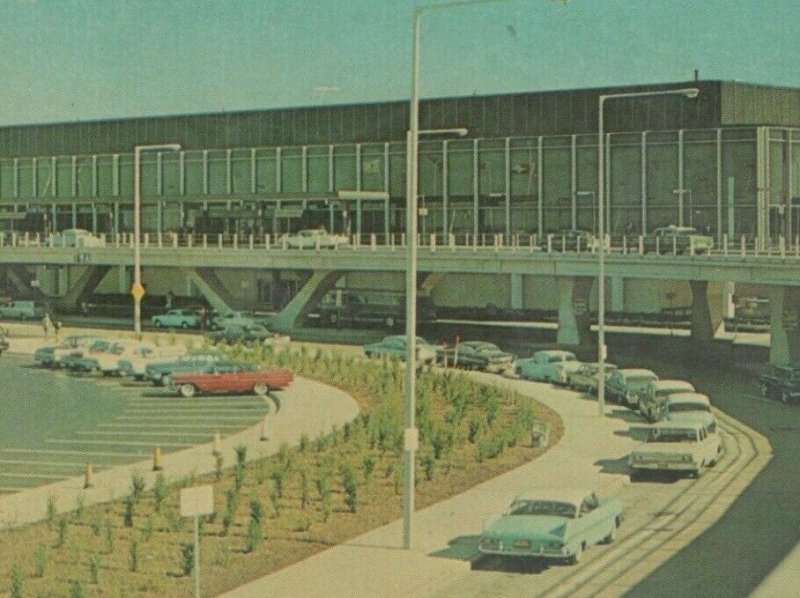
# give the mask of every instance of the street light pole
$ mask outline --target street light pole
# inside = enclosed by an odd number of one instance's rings
[[[600,244],[598,258],[598,360],[599,364],[598,373],[598,413],[602,417],[605,411],[605,363],[607,351],[605,340],[605,258],[606,248],[605,203],[605,186],[604,105],[607,100],[626,98],[636,98],[669,95],[681,95],[691,99],[696,98],[700,90],[696,88],[679,88],[679,89],[645,92],[636,92],[602,95],[598,99],[598,226],[600,237]]]
[[[141,335],[141,300],[144,294],[141,279],[141,256],[140,247],[141,225],[141,184],[140,157],[142,152],[153,151],[179,151],[182,147],[178,144],[159,144],[155,145],[135,145],[134,150],[134,268],[134,280],[131,290],[134,300],[134,334]]]

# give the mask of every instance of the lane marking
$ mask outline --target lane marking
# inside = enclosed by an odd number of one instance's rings
[[[225,421],[258,422],[261,418],[255,418],[252,416],[216,416],[210,419]],[[121,420],[131,420],[144,421],[151,420],[160,421],[166,418],[162,416],[130,416],[122,415],[115,418]],[[206,422],[211,418],[204,416],[197,416],[192,415],[180,417],[183,420],[199,420],[202,422]]]
[[[162,424],[152,423],[148,425],[148,429],[191,428],[189,429],[208,429],[212,430],[219,429],[224,429],[237,430],[242,428],[242,425],[232,424],[224,424],[218,425],[208,424],[204,425],[200,423],[196,424],[190,424],[170,423]],[[129,423],[100,423],[96,426],[106,428],[132,428],[141,429],[141,424]]]
[[[0,478],[7,477],[13,478],[34,479],[63,479],[69,476],[54,474],[42,474],[38,473],[32,474],[16,473],[4,472],[0,472]]]
[[[82,462],[54,461],[23,460],[7,459],[0,459],[0,464],[36,465],[52,467],[84,467],[86,463]]]

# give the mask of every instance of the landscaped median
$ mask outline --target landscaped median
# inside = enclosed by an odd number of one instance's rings
[[[282,445],[271,457],[254,459],[243,445],[237,451],[235,464],[220,462],[217,473],[203,477],[188,476],[179,480],[159,476],[150,488],[138,474],[131,475],[129,495],[126,500],[88,507],[77,500],[73,512],[61,514],[53,507],[47,521],[1,532],[0,587],[14,595],[63,595],[124,594],[180,596],[192,594],[193,545],[191,523],[179,516],[178,492],[181,487],[213,483],[216,514],[202,522],[200,552],[204,594],[211,595],[236,587],[401,516],[404,364],[343,356],[322,349],[282,349],[233,347],[231,356],[261,360],[265,366],[289,367],[298,375],[335,385],[354,396],[362,411],[355,420],[316,437],[301,437],[297,446]],[[453,495],[536,457],[560,439],[564,428],[555,412],[511,390],[483,384],[456,371],[420,370],[417,383],[417,424],[421,432],[417,464],[417,503],[420,508]],[[549,428],[549,443],[543,447],[541,431]]]

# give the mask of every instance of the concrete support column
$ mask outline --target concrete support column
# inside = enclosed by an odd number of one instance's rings
[[[800,288],[792,287],[778,287],[770,294],[771,318],[771,330],[770,363],[775,365],[800,364]]]
[[[274,330],[282,332],[291,332],[294,328],[302,325],[302,321],[305,315],[318,304],[323,295],[332,288],[343,273],[339,271],[314,271],[309,279],[291,301],[277,314],[273,317],[271,325]]]
[[[615,312],[624,312],[624,278],[620,276],[615,276],[610,278],[611,285],[610,292],[610,311]]]
[[[723,285],[706,281],[689,281],[692,294],[692,312],[691,339],[699,341],[709,341],[713,340],[716,332],[722,322],[723,314]],[[713,301],[708,301],[711,295]]]
[[[730,282],[724,284],[724,297],[723,301],[724,315],[725,318],[735,318],[735,305],[734,301],[735,287],[735,283]]]
[[[57,272],[58,278],[58,295],[61,296],[66,294],[69,288],[70,284],[70,270],[68,266],[63,266],[58,268]]]
[[[129,280],[129,276],[124,265],[120,265],[118,269],[118,293],[129,293],[131,286],[131,281]]]
[[[523,274],[511,274],[510,301],[510,305],[511,309],[522,309],[524,305]]]
[[[580,345],[589,344],[591,340],[590,331],[590,321],[588,305],[589,301],[589,294],[595,279],[594,277],[582,277],[560,276],[556,278],[559,301],[557,343],[561,345]]]

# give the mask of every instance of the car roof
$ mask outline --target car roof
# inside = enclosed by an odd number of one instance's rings
[[[529,491],[519,495],[515,496],[514,500],[531,500],[554,501],[569,503],[575,505],[580,505],[583,500],[587,495],[591,494],[591,490],[576,488],[543,488]]]
[[[617,373],[626,377],[630,377],[651,376],[657,379],[657,375],[652,371],[647,369],[641,368],[624,368],[622,369],[618,369]]]
[[[672,379],[663,379],[659,380],[653,380],[650,384],[653,388],[657,390],[669,388],[685,388],[690,391],[695,387],[689,382],[684,380]]]
[[[680,403],[702,403],[710,405],[710,400],[707,395],[696,392],[682,392],[678,393],[670,394],[667,400],[669,404]]]
[[[544,350],[538,351],[533,355],[567,355],[574,356],[574,352],[563,350],[559,350],[553,349],[555,350]]]
[[[706,427],[703,421],[697,420],[681,420],[677,421],[664,421],[652,424],[651,428],[662,430],[660,429],[691,429],[695,430]]]

